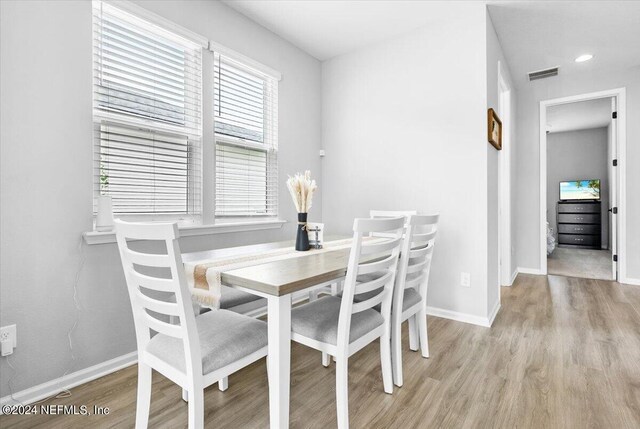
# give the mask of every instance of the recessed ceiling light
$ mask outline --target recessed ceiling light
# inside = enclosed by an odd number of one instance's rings
[[[578,63],[587,61],[592,59],[593,57],[593,55],[589,54],[583,54],[576,58],[575,61],[576,62]]]

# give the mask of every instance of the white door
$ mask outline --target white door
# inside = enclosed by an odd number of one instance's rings
[[[617,254],[617,215],[616,215],[618,203],[617,185],[618,181],[618,170],[614,161],[617,163],[617,121],[614,117],[617,111],[617,101],[616,97],[612,97],[612,118],[610,132],[611,130],[611,146],[609,163],[610,167],[609,184],[610,201],[609,205],[610,245],[612,257],[612,276],[613,280],[617,280],[617,263],[613,256]]]

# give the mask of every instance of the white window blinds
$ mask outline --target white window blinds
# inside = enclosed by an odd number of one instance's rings
[[[201,46],[103,2],[94,2],[93,15],[94,109],[96,160],[94,186],[97,195],[111,195],[115,214],[181,214],[198,212],[200,205],[200,161],[202,86],[202,50]]]
[[[277,121],[278,83],[277,79],[231,59],[218,53],[214,53],[214,113],[216,144],[216,177],[215,216],[220,217],[232,217],[277,216],[277,191],[278,183],[277,160]]]

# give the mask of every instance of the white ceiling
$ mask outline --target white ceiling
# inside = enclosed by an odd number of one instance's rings
[[[605,127],[610,123],[612,110],[611,103],[611,98],[604,98],[595,100],[552,106],[547,109],[547,130],[551,133]]]
[[[604,72],[640,66],[640,1],[500,1],[491,3],[488,8],[493,23],[508,61],[514,79],[518,85],[526,83],[528,72],[560,65],[560,74],[567,75],[587,70]],[[594,54],[593,60],[582,63],[575,63],[574,59],[584,53]]]
[[[489,1],[489,11],[517,85],[526,84],[526,73],[554,66],[560,66],[560,74],[573,74],[584,70],[603,71],[640,66],[640,1]],[[320,60],[324,60],[406,33],[434,22],[455,18],[456,14],[469,5],[465,2],[366,0],[359,1],[337,0],[223,0],[226,4],[279,35]],[[578,64],[573,60],[582,53],[595,54],[594,60]]]
[[[226,4],[302,49],[319,60],[325,60],[411,31],[428,25],[435,20],[452,18],[464,4],[429,1],[377,0],[362,1],[328,0],[223,0]]]

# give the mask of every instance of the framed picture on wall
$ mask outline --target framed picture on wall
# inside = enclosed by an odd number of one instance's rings
[[[502,123],[498,116],[492,108],[488,108],[488,142],[492,144],[497,150],[502,150]]]

